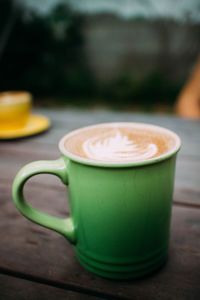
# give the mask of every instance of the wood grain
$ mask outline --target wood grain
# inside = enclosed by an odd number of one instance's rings
[[[188,208],[176,206],[173,209],[171,245],[169,260],[165,267],[158,272],[151,276],[140,280],[122,281],[118,282],[101,278],[94,275],[80,266],[75,257],[72,246],[61,236],[54,232],[41,227],[27,220],[16,210],[12,201],[11,196],[7,188],[1,186],[1,192],[0,201],[1,205],[0,216],[0,238],[1,242],[0,255],[1,259],[0,264],[0,270],[5,273],[17,276],[23,276],[33,281],[37,281],[80,292],[96,295],[102,297],[110,297],[114,299],[169,299],[169,294],[171,299],[198,299],[200,292],[200,258],[199,254],[200,244],[200,209]],[[49,213],[62,217],[66,216],[68,209],[67,204],[64,198],[64,192],[56,190],[52,192],[47,189],[30,186],[26,193],[33,205]]]
[[[9,150],[14,146],[19,149],[24,149],[20,146],[27,147],[27,149],[31,150],[30,145],[43,145],[45,144],[52,145],[53,149],[57,149],[57,144],[62,136],[70,131],[81,127],[104,122],[117,122],[121,121],[134,122],[140,122],[149,123],[165,127],[176,132],[181,137],[184,146],[181,151],[184,155],[195,155],[200,156],[200,152],[196,150],[200,149],[200,137],[199,133],[200,125],[200,121],[190,121],[177,118],[169,115],[167,116],[154,115],[134,113],[116,113],[105,111],[95,111],[63,110],[49,110],[41,109],[35,112],[44,114],[50,118],[52,123],[51,129],[47,132],[30,138],[1,143],[0,148],[2,147]],[[46,149],[50,152],[52,151],[50,147]]]
[[[170,116],[165,116],[131,113],[115,113],[107,111],[100,111],[58,110],[40,109],[35,112],[49,116],[52,122],[52,128],[46,133],[26,139],[6,142],[0,141],[0,270],[0,286],[0,299],[16,299],[26,299],[26,293],[20,293],[19,287],[29,291],[29,299],[63,299],[89,299],[94,296],[109,299],[195,299],[199,299],[200,293],[200,257],[199,253],[200,245],[200,187],[199,183],[200,163],[200,137],[199,133],[200,121],[188,121]],[[166,127],[178,133],[182,139],[183,145],[178,157],[175,187],[173,211],[169,259],[165,267],[151,276],[140,280],[121,281],[107,280],[94,275],[80,266],[76,259],[72,246],[60,235],[30,222],[21,215],[14,206],[11,196],[12,181],[20,168],[31,161],[45,159],[55,159],[60,156],[57,146],[59,139],[66,133],[77,128],[101,122],[117,122],[119,121],[144,122]],[[25,194],[30,204],[43,211],[62,218],[69,215],[69,208],[66,193],[66,188],[56,177],[49,175],[39,175],[30,179],[25,186]]]
[[[61,137],[68,132],[74,129],[96,123],[105,122],[127,121],[153,123],[173,130],[179,134],[182,140],[182,148],[178,155],[176,174],[176,186],[180,189],[183,187],[188,190],[200,191],[199,181],[200,165],[200,121],[189,121],[173,117],[174,116],[165,116],[134,113],[124,113],[104,111],[82,111],[69,109],[63,110],[58,110],[40,109],[35,112],[47,115],[52,120],[52,128],[47,132],[43,134],[26,139],[16,140],[14,141],[0,142],[0,168],[5,171],[0,173],[0,180],[13,180],[14,177],[19,169],[28,162],[36,160],[49,159],[57,159],[60,155],[57,145]]]
[[[80,293],[62,289],[44,284],[38,283],[31,281],[6,275],[0,274],[0,299],[13,300],[19,299],[22,300],[42,300],[46,299],[51,300],[93,300],[104,299],[90,295],[82,294]]]

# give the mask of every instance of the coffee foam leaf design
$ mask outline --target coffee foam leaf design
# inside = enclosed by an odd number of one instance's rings
[[[133,161],[139,160],[148,159],[156,155],[158,149],[156,145],[152,143],[146,144],[138,144],[133,141],[135,140],[129,140],[128,136],[122,134],[118,129],[113,136],[109,134],[105,134],[102,136],[97,136],[90,138],[83,143],[83,150],[88,158],[98,160],[108,161],[135,160]]]

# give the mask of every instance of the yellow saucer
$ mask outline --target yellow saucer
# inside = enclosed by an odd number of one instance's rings
[[[8,130],[6,131],[0,130],[0,139],[12,139],[25,137],[37,134],[46,130],[50,127],[50,121],[47,117],[40,115],[30,115],[30,117],[26,125],[22,128],[14,130]]]

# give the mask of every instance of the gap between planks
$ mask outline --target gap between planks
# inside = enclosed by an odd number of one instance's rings
[[[68,283],[64,283],[47,279],[44,278],[39,276],[36,276],[11,270],[8,268],[4,268],[0,267],[0,274],[11,276],[11,277],[23,279],[28,281],[45,285],[62,289],[68,291],[72,291],[84,294],[89,296],[93,296],[97,297],[101,299],[116,299],[123,300],[121,299],[127,300],[125,299],[129,300],[131,298],[122,296],[116,295],[115,296],[109,295],[103,292],[95,291],[75,285],[71,285]]]

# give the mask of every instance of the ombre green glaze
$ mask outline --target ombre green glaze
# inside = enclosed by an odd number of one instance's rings
[[[69,158],[65,155],[54,161],[40,161],[31,163],[22,168],[16,177],[13,186],[13,198],[17,207],[24,216],[34,222],[58,232],[68,239],[74,245],[76,255],[80,263],[89,270],[103,277],[121,279],[141,277],[157,269],[166,261],[169,241],[170,221],[174,180],[176,155],[178,148],[171,154],[161,159],[142,164],[113,166],[104,166],[96,164],[89,164]],[[68,190],[70,202],[70,218],[64,219],[53,217],[39,211],[27,204],[23,196],[23,187],[26,180],[32,176],[41,173],[49,173],[58,176],[64,184],[68,185]]]

